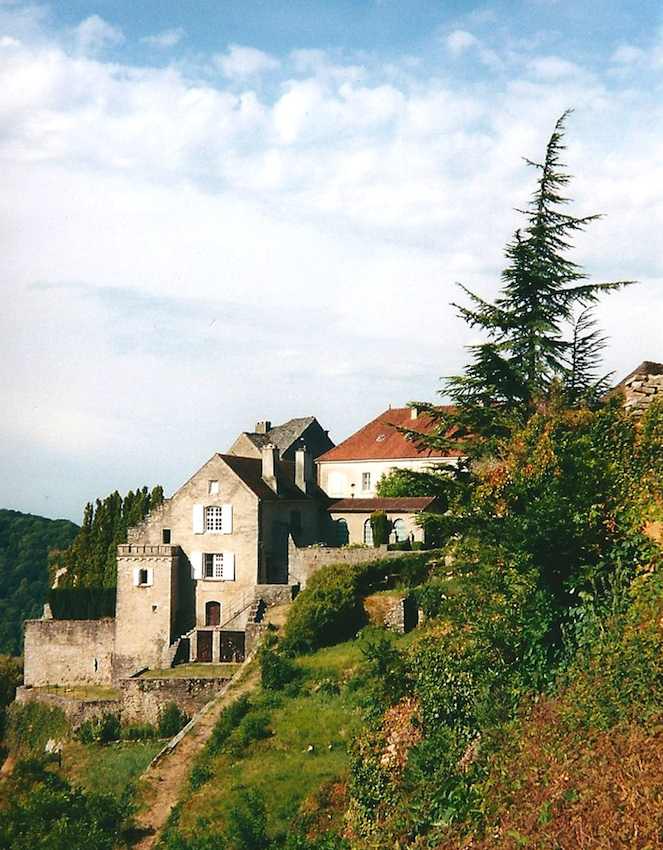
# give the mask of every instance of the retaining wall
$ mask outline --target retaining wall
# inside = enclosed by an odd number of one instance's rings
[[[25,622],[24,657],[24,683],[29,686],[40,686],[67,683],[96,684],[110,684],[112,679],[112,659],[114,648],[114,618],[105,618],[93,620],[57,620],[51,619],[29,620]]]
[[[219,678],[139,678],[123,679],[119,681],[121,696],[121,711],[123,723],[136,723],[147,722],[155,724],[164,705],[170,702],[176,703],[179,708],[191,717],[196,713],[230,681],[229,677]]]

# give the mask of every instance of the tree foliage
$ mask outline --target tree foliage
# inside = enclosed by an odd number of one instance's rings
[[[10,510],[0,510],[0,653],[20,655],[22,643],[22,620],[40,616],[49,584],[48,575],[48,563],[49,551],[66,549],[72,542],[79,528],[69,520],[54,520]]]
[[[74,541],[65,551],[55,553],[51,560],[50,570],[53,577],[59,574],[58,587],[93,588],[113,588],[116,584],[116,549],[118,545],[126,542],[128,528],[139,524],[149,512],[163,502],[163,488],[157,485],[150,491],[145,487],[129,492],[123,497],[116,491],[103,499],[97,499],[94,504],[87,503],[84,510],[82,525]]]
[[[450,397],[454,407],[444,409],[431,405],[417,405],[438,424],[432,437],[409,432],[422,446],[457,446],[464,439],[468,453],[492,453],[495,439],[509,434],[526,422],[558,382],[574,400],[582,400],[596,384],[597,355],[604,341],[592,327],[588,314],[583,311],[570,341],[576,312],[592,305],[603,295],[633,282],[588,283],[584,270],[568,256],[574,237],[600,216],[574,216],[565,210],[570,201],[563,193],[571,178],[562,162],[564,130],[569,111],[560,117],[549,140],[543,162],[525,161],[538,172],[537,184],[527,208],[518,211],[524,218],[523,226],[517,230],[505,250],[507,265],[502,274],[502,291],[493,303],[461,286],[469,301],[469,306],[454,304],[467,325],[485,335],[485,341],[468,347],[472,358],[462,375],[447,378],[441,393]]]

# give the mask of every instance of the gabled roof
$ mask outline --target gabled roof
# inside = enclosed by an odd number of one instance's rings
[[[355,512],[368,513],[379,510],[387,512],[414,513],[425,511],[434,511],[437,507],[437,497],[391,497],[389,498],[347,498],[336,500],[330,503],[328,509],[330,513],[344,512],[342,513]]]
[[[412,419],[412,408],[389,408],[344,441],[317,458],[318,462],[365,460],[419,459],[462,456],[462,452],[453,450],[445,452],[437,450],[420,450],[396,429],[402,427],[429,434],[434,428],[434,423],[424,413]],[[440,407],[441,411],[451,410],[451,407]]]
[[[251,458],[227,454],[218,454],[217,456],[228,465],[233,472],[262,500],[274,501],[282,499],[289,500],[305,500],[312,496],[327,499],[326,495],[314,484],[312,488],[312,493],[308,495],[298,488],[295,483],[295,463],[280,460],[276,461],[276,473],[280,492],[276,494],[262,478],[262,460],[258,458]]]
[[[270,428],[266,433],[250,432],[243,432],[246,437],[259,449],[268,444],[273,444],[278,448],[281,456],[301,439],[307,429],[318,420],[313,416],[294,418],[282,424]],[[333,445],[329,439],[327,445]]]

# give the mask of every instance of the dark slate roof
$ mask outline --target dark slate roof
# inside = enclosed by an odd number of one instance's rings
[[[262,500],[303,500],[311,498],[295,485],[295,463],[279,460],[276,464],[276,471],[279,488],[278,496],[262,478],[262,459],[244,457],[226,454],[217,454],[245,484]],[[326,496],[317,486],[313,485],[312,496],[327,500]]]
[[[328,510],[333,513],[342,512],[371,512],[380,510],[388,512],[414,513],[424,511],[436,512],[438,508],[436,497],[392,497],[390,498],[346,498],[334,501],[329,504]]]
[[[316,459],[319,462],[357,460],[386,460],[461,456],[462,452],[455,450],[444,452],[438,450],[422,451],[399,431],[399,427],[415,430],[424,433],[430,433],[435,425],[428,416],[422,414],[413,419],[411,407],[388,409],[351,436]],[[450,407],[442,407],[441,410],[450,410]]]
[[[261,448],[269,443],[273,444],[278,448],[281,455],[297,441],[301,438],[304,432],[312,423],[316,421],[312,415],[307,417],[294,418],[282,424],[273,427],[266,433],[244,432],[257,448]]]

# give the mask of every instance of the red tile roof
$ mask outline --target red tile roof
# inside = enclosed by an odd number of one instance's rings
[[[457,457],[463,454],[459,451],[442,452],[437,450],[421,451],[410,441],[396,429],[400,426],[424,433],[430,433],[434,426],[429,416],[422,414],[413,420],[410,407],[388,409],[347,439],[317,458],[317,462],[360,460],[386,460],[445,457]],[[442,410],[452,409],[444,406]]]
[[[412,513],[426,510],[431,511],[442,510],[438,506],[438,501],[436,497],[393,497],[389,498],[346,498],[331,502],[328,508],[330,513],[344,512],[371,512],[381,510],[387,512]]]

